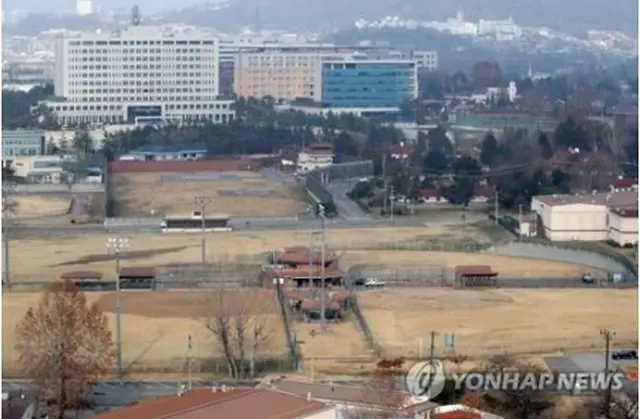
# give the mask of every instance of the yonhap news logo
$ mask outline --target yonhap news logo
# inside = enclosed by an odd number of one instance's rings
[[[455,390],[481,393],[497,391],[539,391],[577,394],[582,393],[601,392],[606,390],[617,391],[622,390],[625,382],[629,377],[624,373],[616,371],[608,374],[604,372],[563,372],[559,373],[541,372],[520,372],[516,371],[488,372],[445,373],[442,363],[435,360],[416,363],[410,368],[406,376],[406,385],[408,390],[412,395],[432,399],[442,393],[448,381]]]

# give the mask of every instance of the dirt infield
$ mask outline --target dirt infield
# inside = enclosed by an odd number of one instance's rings
[[[327,247],[338,254],[340,268],[345,270],[354,265],[363,263],[413,265],[444,264],[490,264],[505,277],[510,273],[516,276],[533,275],[546,276],[574,276],[584,269],[575,265],[521,258],[479,254],[407,251],[367,251],[345,250],[351,247],[377,245],[382,246],[389,241],[402,243],[421,240],[425,237],[436,237],[442,232],[436,228],[408,228],[332,230],[327,231]],[[51,236],[47,238],[29,238],[13,240],[10,248],[14,281],[43,281],[59,279],[61,273],[80,270],[98,271],[110,277],[114,269],[113,257],[107,254],[105,246],[107,236],[103,234],[81,236]],[[247,231],[209,234],[207,241],[208,260],[215,262],[250,261],[257,263],[265,263],[266,253],[296,245],[309,245],[309,231],[284,231]],[[121,255],[122,267],[149,266],[159,266],[178,263],[198,263],[201,259],[199,235],[180,234],[150,235],[137,235],[130,237],[130,250]]]
[[[241,172],[224,172],[232,175],[237,179],[185,182],[167,181],[166,176],[173,176],[177,174],[165,173],[117,173],[111,176],[115,199],[115,213],[119,216],[147,216],[151,214],[166,215],[186,215],[196,209],[194,201],[196,196],[206,196],[211,198],[206,210],[209,214],[227,214],[233,216],[291,216],[300,213],[304,207],[300,192],[289,186],[268,182],[259,173],[248,171]],[[240,192],[249,190],[245,195],[227,195],[228,191]],[[250,195],[256,190],[265,192],[263,196]]]
[[[193,347],[192,353],[195,360],[221,356],[218,347],[211,332],[206,329],[204,320],[207,310],[207,292],[164,292],[132,291],[123,293],[122,303],[123,315],[123,355],[124,365],[131,370],[146,371],[168,369],[179,371],[185,364],[187,353],[187,336],[192,335]],[[29,307],[37,306],[41,293],[12,293],[3,295],[3,323],[2,327],[3,345],[3,369],[5,374],[13,374],[16,370],[15,327]],[[275,295],[272,291],[253,290],[255,291],[239,291],[235,300],[227,302],[231,305],[244,299],[260,299],[266,304],[261,304],[261,312],[265,319],[269,337],[260,350],[260,356],[283,356],[286,352],[284,329]],[[113,331],[115,328],[115,295],[111,293],[86,293],[89,301],[97,301],[106,313]],[[217,298],[212,292],[211,299]]]
[[[616,332],[615,347],[637,346],[638,326],[637,290],[467,290],[433,289],[393,289],[359,292],[359,299],[361,308],[374,336],[391,356],[425,356],[428,350],[430,330],[436,331],[439,335],[436,341],[436,348],[439,355],[445,354],[443,334],[455,333],[455,351],[474,357],[482,357],[497,353],[509,352],[514,354],[549,353],[560,351],[601,350],[603,343],[598,331],[602,328],[614,327]]]

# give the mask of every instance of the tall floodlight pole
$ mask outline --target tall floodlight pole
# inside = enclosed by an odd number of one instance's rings
[[[107,240],[107,249],[109,253],[114,255],[115,260],[116,286],[116,367],[116,372],[119,379],[122,378],[122,319],[121,298],[120,277],[120,259],[121,253],[129,249],[130,245],[129,239],[124,237],[109,237]]]
[[[611,394],[610,369],[610,347],[611,341],[615,335],[615,332],[609,329],[601,329],[600,334],[605,341],[605,373],[607,380],[607,389],[605,393],[604,410],[605,408],[605,417],[610,418]]]
[[[206,265],[206,225],[205,221],[206,208],[209,203],[211,203],[211,199],[209,197],[201,196],[196,196],[195,199],[195,206],[199,209],[201,217],[201,259],[203,270]]]
[[[325,252],[326,246],[326,218],[325,209],[324,205],[319,205],[319,215],[321,219],[322,225],[321,264],[321,329],[322,331],[326,330],[326,297],[325,262],[326,256]]]
[[[3,248],[4,270],[4,274],[3,281],[6,287],[11,288],[10,262],[9,247],[8,222],[10,214],[13,210],[12,196],[15,190],[15,185],[11,183],[2,183],[2,230]]]

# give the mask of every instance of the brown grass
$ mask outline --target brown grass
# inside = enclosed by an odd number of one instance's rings
[[[232,172],[242,178],[236,181],[230,180],[191,182],[161,182],[162,173],[138,173],[114,174],[112,178],[117,202],[116,209],[119,216],[138,215],[148,215],[153,211],[157,214],[180,215],[188,214],[195,209],[194,197],[205,195],[212,198],[206,209],[210,213],[220,213],[235,216],[275,216],[294,215],[302,211],[303,204],[298,194],[293,188],[266,181],[256,172]],[[222,190],[240,190],[249,189],[272,190],[274,194],[267,197],[251,196],[224,196],[217,193]]]
[[[11,216],[19,217],[23,217],[45,215],[60,213],[65,213],[69,208],[71,200],[71,196],[59,196],[53,195],[49,196],[45,195],[23,195],[19,196],[14,196],[12,199],[17,203],[16,212]]]
[[[417,267],[427,265],[441,266],[472,265],[489,265],[502,276],[515,278],[522,277],[579,277],[587,270],[595,274],[595,269],[567,263],[547,261],[542,262],[538,259],[534,259],[478,253],[435,252],[403,251],[388,252],[384,251],[350,251],[341,258],[341,266],[351,266],[361,264],[378,264],[392,267],[396,265]]]
[[[548,353],[563,350],[600,350],[603,344],[598,330],[609,327],[616,330],[615,346],[637,345],[638,325],[638,290],[632,290],[481,290],[413,289],[361,291],[359,299],[363,312],[376,339],[394,356],[424,356],[428,351],[430,329],[437,331],[440,335],[437,339],[438,353],[443,354],[443,333],[454,333],[456,350],[467,355],[480,357],[500,352],[521,353]]]
[[[218,347],[211,333],[205,327],[204,319],[206,311],[205,302],[207,298],[207,292],[200,291],[196,292],[172,291],[164,292],[131,291],[124,292],[122,297],[123,353],[124,365],[132,370],[141,371],[169,368],[180,370],[185,364],[187,353],[187,336],[191,334],[193,341],[193,359],[203,359],[221,356]],[[16,325],[29,308],[37,305],[41,294],[37,293],[13,293],[3,294],[2,301],[3,373],[8,374],[16,373],[18,368],[14,334]],[[263,355],[283,356],[286,352],[284,329],[274,292],[265,290],[253,290],[251,291],[237,291],[237,295],[230,297],[229,304],[248,298],[260,298],[269,304],[263,304],[269,338],[261,351]],[[107,315],[111,327],[115,332],[115,295],[111,293],[86,293],[89,300],[98,302]]]
[[[440,230],[424,228],[377,229],[328,230],[327,235],[327,246],[341,255],[340,267],[347,270],[351,265],[363,263],[418,264],[490,264],[503,275],[514,273],[519,275],[564,276],[583,272],[583,268],[574,265],[521,258],[478,254],[429,252],[381,251],[370,252],[341,250],[349,247],[380,244],[390,241],[407,242],[427,237],[438,237]],[[105,246],[106,236],[102,234],[81,236],[51,236],[47,238],[14,239],[10,248],[13,272],[17,281],[34,281],[53,280],[59,277],[61,273],[76,270],[90,270],[102,272],[109,277],[114,269],[113,258],[107,255]],[[243,231],[239,232],[209,234],[207,244],[208,260],[224,262],[250,258],[259,263],[264,262],[264,253],[294,245],[309,245],[309,231]],[[175,263],[196,263],[201,260],[199,236],[186,234],[132,235],[130,251],[122,255],[122,266],[160,266]]]

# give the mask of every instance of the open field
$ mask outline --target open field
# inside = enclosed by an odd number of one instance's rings
[[[11,215],[14,217],[29,217],[42,215],[59,214],[66,213],[69,209],[71,201],[71,195],[59,195],[47,194],[37,195],[17,195],[11,198],[16,204],[15,212]]]
[[[410,251],[371,251],[343,250],[351,247],[381,245],[388,243],[419,243],[439,237],[443,230],[431,228],[391,228],[377,229],[327,230],[327,246],[341,255],[340,266],[343,270],[361,263],[412,265],[434,265],[489,264],[503,276],[574,276],[582,274],[585,269],[577,265],[487,254]],[[105,247],[106,235],[96,235],[17,239],[13,240],[10,248],[13,272],[17,280],[52,280],[59,277],[61,273],[76,270],[93,270],[107,274],[114,269],[113,258],[107,254]],[[250,260],[260,263],[265,260],[264,253],[295,245],[308,245],[309,236],[307,231],[247,231],[247,232],[213,233],[208,236],[208,260],[222,262]],[[130,250],[121,256],[122,266],[161,266],[174,263],[196,263],[201,260],[199,235],[181,234],[151,235],[133,235]]]
[[[559,351],[601,350],[603,343],[598,331],[603,328],[611,328],[617,331],[613,346],[637,347],[638,325],[638,290],[490,290],[453,290],[441,288],[428,289],[393,289],[360,292],[359,299],[361,308],[374,336],[391,356],[425,356],[428,350],[430,330],[434,330],[440,334],[436,341],[438,355],[444,352],[442,333],[455,333],[455,351],[473,357],[480,357],[507,352],[515,354],[538,353],[551,353]]]
[[[363,251],[343,250],[351,247],[379,245],[382,249],[384,243],[419,243],[431,239],[436,239],[442,233],[442,229],[426,228],[391,228],[375,229],[327,230],[327,247],[341,255],[340,268],[347,269],[353,265],[363,263],[375,263],[424,265],[449,263],[453,265],[466,264],[490,264],[505,277],[510,273],[516,276],[530,275],[553,276],[576,275],[582,268],[556,262],[542,262],[530,259],[479,254],[410,251]],[[107,236],[103,234],[94,235],[15,239],[9,247],[15,281],[37,281],[54,280],[64,272],[83,270],[99,271],[109,276],[114,268],[113,256],[107,255],[105,244]],[[252,261],[263,263],[265,259],[264,253],[295,245],[308,245],[309,235],[307,231],[244,231],[225,233],[211,233],[207,243],[208,259],[213,262]],[[196,263],[201,260],[199,235],[186,234],[152,234],[131,236],[131,250],[121,255],[122,266],[161,266],[174,263]]]
[[[123,354],[124,366],[138,372],[143,371],[167,369],[179,370],[184,367],[187,354],[187,336],[191,334],[193,342],[193,359],[203,359],[221,356],[215,339],[205,326],[205,318],[216,295],[200,292],[165,292],[131,291],[123,293],[122,303],[123,313]],[[234,297],[224,297],[230,305],[239,305],[241,301],[261,301],[259,312],[249,313],[265,320],[268,338],[259,351],[259,356],[284,356],[286,352],[284,329],[275,293],[269,290],[253,290],[251,291],[238,291]],[[2,301],[3,372],[8,375],[16,371],[17,366],[14,334],[16,325],[30,306],[37,306],[41,293],[22,294],[18,293],[3,294]],[[88,300],[98,302],[107,315],[111,327],[115,332],[115,293],[86,293]]]
[[[602,275],[595,269],[567,263],[527,258],[496,255],[485,253],[430,252],[418,251],[348,251],[341,257],[340,264],[342,268],[363,264],[388,267],[393,268],[394,266],[419,268],[424,265],[453,267],[457,265],[490,265],[494,271],[498,272],[500,277],[512,278],[531,277],[571,277],[575,278],[579,277],[587,271],[598,277]]]
[[[152,213],[170,215],[186,215],[195,209],[194,198],[203,195],[211,198],[211,202],[207,205],[207,213],[228,214],[232,216],[281,216],[298,214],[303,210],[304,204],[299,192],[290,187],[267,181],[258,173],[248,171],[246,172],[224,172],[228,176],[219,180],[186,182],[163,181],[163,176],[172,175],[167,173],[137,173],[115,174],[111,177],[116,201],[115,211],[118,216],[147,215]]]

